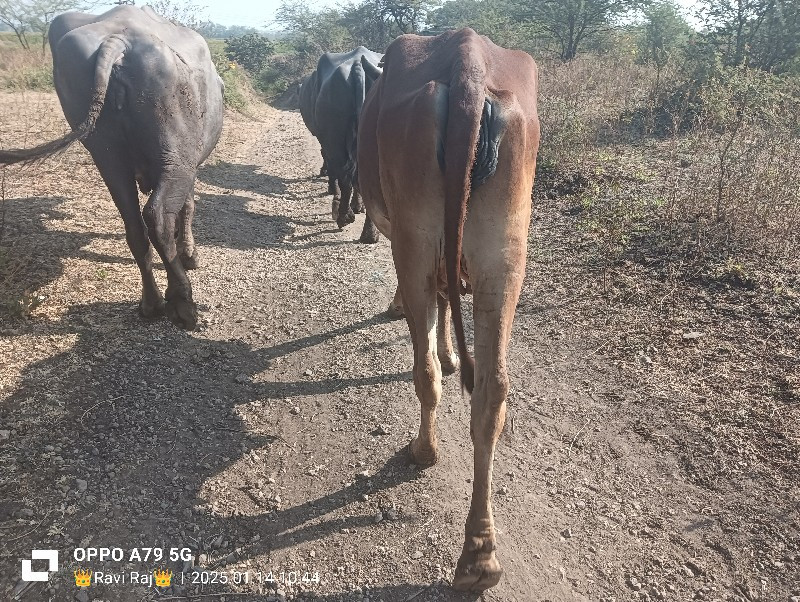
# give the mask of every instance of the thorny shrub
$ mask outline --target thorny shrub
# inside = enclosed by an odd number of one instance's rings
[[[546,197],[575,195],[581,206],[582,227],[596,238],[598,256],[607,263],[619,259],[634,239],[640,242],[643,234],[651,231],[659,242],[681,250],[681,255],[695,266],[753,252],[768,258],[786,258],[797,252],[800,218],[800,80],[741,67],[704,66],[703,71],[674,63],[658,68],[634,64],[625,58],[585,56],[566,64],[544,64],[541,73],[540,105],[542,136],[537,193]]]
[[[46,91],[53,90],[52,61],[49,48],[43,53],[37,49],[28,50],[23,48],[9,38],[0,36],[0,88],[5,88],[13,90],[31,90]]]

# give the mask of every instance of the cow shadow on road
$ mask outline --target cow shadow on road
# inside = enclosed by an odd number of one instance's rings
[[[202,245],[215,245],[241,250],[265,248],[286,245],[285,241],[292,233],[295,227],[288,218],[278,215],[270,215],[249,211],[248,206],[252,199],[233,194],[214,195],[199,194],[193,227],[196,242]]]
[[[366,492],[385,490],[416,477],[417,469],[410,466],[403,452],[392,457],[371,477],[273,514],[221,516],[210,508],[215,499],[209,484],[251,466],[250,452],[266,453],[287,445],[269,425],[286,409],[284,399],[290,395],[295,403],[315,404],[325,395],[386,382],[410,380],[408,372],[345,378],[299,379],[295,382],[259,381],[276,359],[384,322],[382,315],[265,348],[255,348],[241,340],[216,340],[175,328],[168,321],[147,322],[140,319],[132,303],[97,303],[71,306],[60,319],[26,321],[7,341],[18,351],[17,361],[28,362],[0,394],[0,423],[8,437],[0,441],[0,462],[13,461],[15,477],[0,484],[0,517],[7,529],[0,544],[0,574],[15,574],[19,558],[38,548],[68,549],[83,541],[126,549],[140,545],[189,546],[196,550],[220,533],[233,540],[251,541],[252,534],[261,533],[263,545],[242,549],[246,556],[326,537],[344,528],[359,529],[375,522],[372,515],[325,519],[324,514],[358,501]],[[249,428],[236,409],[256,401],[265,413],[256,429]],[[70,586],[68,578],[77,567],[70,556],[57,577],[64,592]],[[118,600],[118,586],[92,586],[95,595]]]
[[[287,192],[287,182],[282,178],[262,172],[263,166],[232,163],[220,160],[215,163],[202,165],[198,170],[197,178],[202,182],[233,191],[247,191],[264,195],[279,195]]]
[[[94,251],[88,248],[96,240],[124,240],[124,232],[121,218],[118,233],[98,232],[76,232],[58,228],[58,221],[70,219],[70,215],[60,208],[72,201],[65,197],[42,197],[6,198],[3,203],[4,218],[0,241],[0,297],[0,320],[8,311],[7,303],[13,303],[55,281],[64,273],[64,260],[75,258],[107,264],[134,264],[133,259],[129,253],[118,255]],[[82,274],[87,279],[103,277],[95,274]]]

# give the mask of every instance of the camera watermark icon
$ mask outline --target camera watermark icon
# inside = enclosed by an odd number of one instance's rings
[[[50,573],[58,571],[58,550],[32,550],[31,559],[22,559],[21,580],[31,582],[44,582],[48,581]],[[32,571],[32,560],[48,560],[48,567],[47,571]]]

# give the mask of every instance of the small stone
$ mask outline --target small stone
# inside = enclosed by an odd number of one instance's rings
[[[75,596],[75,600],[79,602],[89,602],[89,596],[86,590],[85,589],[81,589]]]
[[[509,491],[507,486],[504,485],[499,488],[498,493],[501,495],[508,495]]]
[[[5,440],[9,439],[11,434],[9,430],[0,430],[0,440]]]
[[[290,409],[290,413],[294,415],[296,415],[300,414],[301,411],[299,406],[295,406]]]
[[[695,340],[700,338],[704,336],[704,334],[700,332],[696,331],[692,331],[683,334],[682,337],[685,340]]]
[[[627,583],[632,589],[636,591],[640,590],[642,586],[639,582],[637,578],[634,576],[630,576],[628,579]]]
[[[86,480],[80,479],[76,479],[76,484],[78,491],[82,492],[86,491],[88,487],[88,483]]]
[[[373,430],[371,434],[380,436],[381,435],[387,435],[389,434],[389,430],[387,426],[383,424],[379,424],[377,428]]]
[[[373,518],[373,519],[376,524],[382,522],[384,518],[383,514],[380,510],[378,511],[377,511]]]
[[[308,377],[313,376],[314,372],[310,369],[306,369],[303,373],[304,376]]]
[[[566,539],[568,539],[572,537],[572,533],[570,528],[565,528],[561,533],[562,536]]]
[[[412,558],[415,559],[419,559],[423,557],[423,552],[419,550],[417,550],[412,554]]]
[[[701,568],[696,564],[690,560],[683,564],[683,569],[686,574],[691,577],[695,577],[701,575],[703,572]]]

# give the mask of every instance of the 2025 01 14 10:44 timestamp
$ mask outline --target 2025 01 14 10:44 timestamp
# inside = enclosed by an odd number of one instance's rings
[[[183,584],[196,584],[200,585],[219,584],[224,585],[228,584],[241,585],[252,583],[257,584],[273,584],[277,586],[290,586],[300,584],[320,584],[319,571],[294,570],[264,571],[195,571],[186,576],[182,572],[181,579]]]

